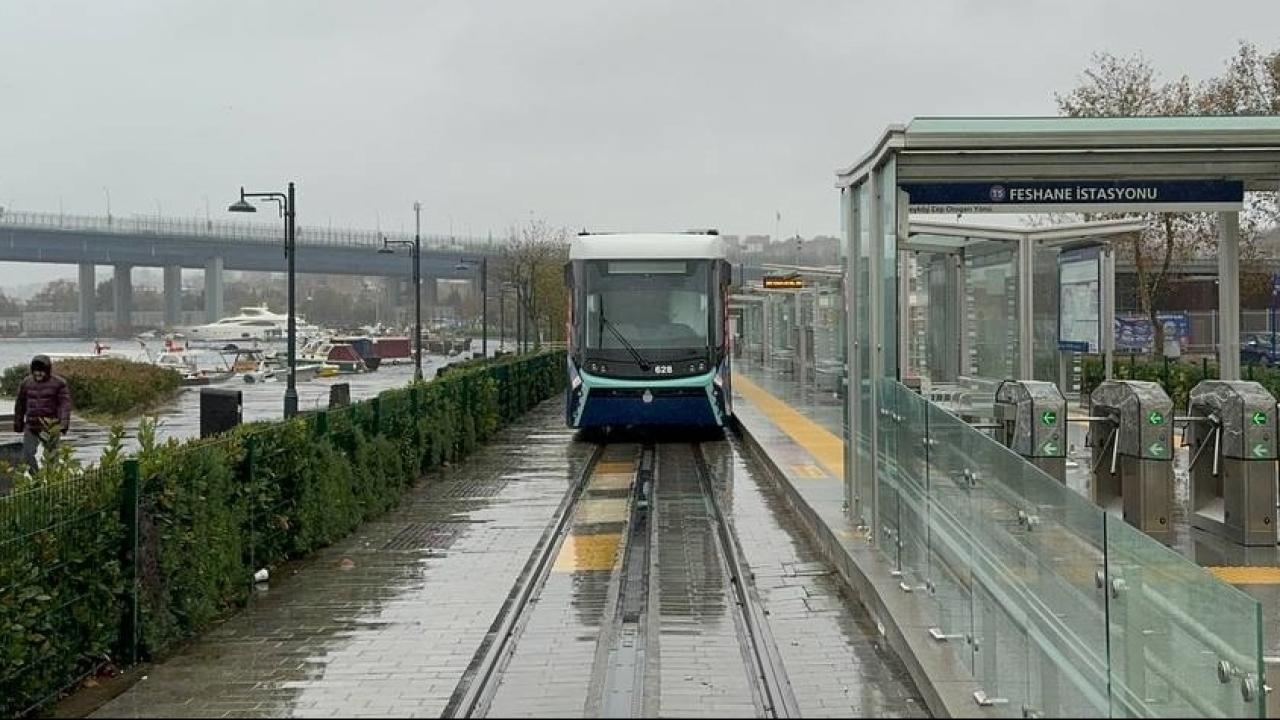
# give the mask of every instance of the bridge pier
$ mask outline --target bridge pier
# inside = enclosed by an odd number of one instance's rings
[[[113,288],[115,324],[114,334],[120,337],[126,337],[132,334],[131,318],[132,302],[132,295],[131,276],[132,266],[127,264],[115,264]]]
[[[96,266],[92,263],[79,263],[79,301],[78,308],[79,314],[77,329],[80,336],[87,339],[96,335]]]
[[[182,269],[180,265],[166,265],[163,272],[164,294],[164,306],[165,310],[164,325],[166,329],[173,329],[179,325],[181,317],[182,298],[181,285],[181,275]]]
[[[223,273],[224,261],[222,257],[217,256],[207,259],[205,271],[205,301],[206,321],[212,324],[223,317]]]

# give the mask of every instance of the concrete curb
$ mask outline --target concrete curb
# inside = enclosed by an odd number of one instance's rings
[[[832,529],[832,518],[827,518],[805,498],[792,480],[774,461],[740,417],[734,416],[733,427],[748,449],[766,467],[771,478],[800,522],[806,534],[826,560],[836,569],[845,585],[869,612],[878,630],[903,661],[931,713],[936,717],[980,717],[985,715],[975,701],[973,693],[980,688],[967,668],[963,655],[969,653],[969,645],[955,641],[939,642],[930,637],[928,630],[933,624],[921,602],[902,590],[892,568],[880,552],[862,539],[842,540]]]

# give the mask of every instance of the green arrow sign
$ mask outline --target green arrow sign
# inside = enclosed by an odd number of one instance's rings
[[[1159,456],[1165,454],[1166,449],[1162,442],[1155,442],[1148,447],[1150,455]]]
[[[1052,425],[1056,423],[1057,415],[1055,411],[1049,410],[1042,413],[1041,418],[1042,422],[1046,425]]]
[[[1264,458],[1269,456],[1269,450],[1266,443],[1257,443],[1251,447],[1251,451],[1254,458]]]
[[[1267,421],[1267,414],[1262,411],[1257,411],[1252,414],[1251,420],[1254,425],[1264,425]]]
[[[1055,456],[1059,455],[1059,446],[1056,442],[1051,440],[1044,444],[1042,450],[1045,455]]]
[[[1151,411],[1148,416],[1148,420],[1150,424],[1154,425],[1158,425],[1163,423],[1164,419],[1164,415],[1159,411]]]

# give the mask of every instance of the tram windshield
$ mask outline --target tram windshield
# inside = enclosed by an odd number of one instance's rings
[[[593,349],[627,349],[628,344],[637,350],[701,349],[708,347],[709,327],[709,273],[710,261],[699,259],[678,260],[593,260],[585,263],[585,347]]]

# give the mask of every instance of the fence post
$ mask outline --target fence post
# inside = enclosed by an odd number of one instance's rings
[[[123,566],[122,570],[125,582],[124,606],[120,638],[121,658],[126,665],[134,665],[138,659],[139,576],[138,567],[139,532],[140,478],[139,463],[137,459],[128,459],[123,462],[123,480],[121,498],[120,519],[125,528],[124,545],[122,549]]]
[[[328,411],[320,410],[315,413],[314,434],[318,437],[323,437],[327,436],[329,427],[328,416]]]
[[[381,407],[380,396],[376,396],[370,399],[370,404],[373,420],[373,425],[370,434],[377,436],[381,434]]]

